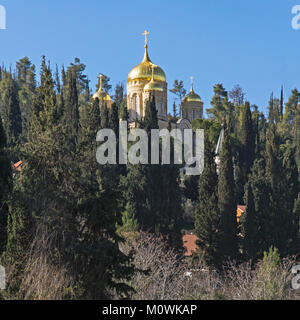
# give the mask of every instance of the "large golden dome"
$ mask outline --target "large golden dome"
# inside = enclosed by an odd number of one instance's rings
[[[128,82],[136,80],[146,80],[150,81],[152,77],[152,66],[153,64],[149,58],[147,49],[148,47],[149,46],[145,45],[145,52],[143,60],[139,65],[133,68],[130,72],[128,76]],[[160,67],[156,66],[155,65],[154,76],[154,81],[166,82],[166,76],[164,72]]]

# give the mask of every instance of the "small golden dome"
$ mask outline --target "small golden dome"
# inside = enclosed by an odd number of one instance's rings
[[[183,100],[185,102],[202,102],[200,96],[194,92],[193,87],[193,77],[191,77],[191,89],[189,93],[190,94],[187,94]]]
[[[154,80],[154,75],[155,71],[154,70],[159,66],[157,66],[153,64],[152,65],[151,67],[152,71],[151,81],[145,85],[144,90],[144,91],[148,92],[149,91],[158,91],[162,92],[164,90],[162,85],[161,82],[158,82]]]
[[[201,102],[201,99],[199,95],[194,92],[190,92],[184,99],[185,102]]]
[[[144,91],[148,92],[149,91],[158,91],[162,92],[164,90],[161,84],[158,82],[151,80],[150,82],[145,85],[144,90]]]
[[[102,85],[102,77],[104,77],[100,74],[99,78],[100,80],[99,88],[98,90],[93,96],[94,99],[98,98],[99,100],[110,101],[111,101],[111,97],[103,90]]]
[[[143,60],[139,65],[133,68],[130,72],[128,76],[128,82],[136,80],[146,80],[150,81],[151,80],[152,68],[153,63],[151,61],[148,55],[148,51],[147,50],[148,46],[146,44],[145,46],[145,52]],[[160,67],[156,66],[155,68],[154,75],[154,81],[166,82],[166,76],[164,72]]]

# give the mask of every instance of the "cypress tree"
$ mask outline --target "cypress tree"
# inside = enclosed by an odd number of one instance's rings
[[[211,144],[206,137],[204,160],[204,169],[199,179],[199,186],[198,190],[199,194],[199,202],[195,214],[195,232],[199,240],[197,243],[203,255],[205,262],[210,266],[217,266],[219,263],[220,253],[219,249],[220,243],[220,214],[218,206],[218,176],[216,170],[216,165],[214,159],[214,155]]]
[[[105,103],[101,103],[100,111],[101,127],[103,129],[109,128],[109,111],[107,107],[107,104]]]
[[[253,263],[263,256],[263,252],[269,248],[270,240],[269,242],[270,215],[272,211],[269,200],[271,191],[270,186],[266,178],[266,168],[265,159],[259,158],[254,162],[245,191],[245,200],[246,210],[240,219],[243,238],[242,245],[243,255],[246,260],[251,259]]]
[[[281,90],[280,105],[280,120],[282,120],[283,114],[284,99],[283,96],[283,86],[281,86]]]
[[[127,100],[125,99],[123,99],[120,105],[119,114],[119,119],[124,121],[128,121],[128,115],[127,104]]]
[[[114,99],[118,110],[119,110],[122,102],[124,98],[124,86],[122,82],[116,85]]]
[[[11,183],[12,185],[11,176],[11,169],[10,162],[4,148],[6,147],[6,138],[4,129],[2,125],[2,120],[0,115],[0,257],[5,249],[7,242],[7,227],[8,213],[7,200],[9,193],[11,190]]]
[[[293,212],[293,216],[294,222],[293,220],[294,229],[294,233],[297,237],[297,242],[295,247],[297,254],[299,251],[300,246],[299,239],[299,231],[300,213],[300,193],[299,193],[296,200],[295,200]]]
[[[283,167],[280,157],[279,142],[279,137],[275,130],[275,124],[269,123],[266,148],[266,178],[270,186],[270,213],[267,233],[269,240],[269,248],[271,245],[275,246],[283,257],[293,252],[295,243],[297,241],[293,232],[293,217],[292,213],[293,205],[298,189],[298,184],[295,180],[297,177],[297,173],[295,169],[295,163],[293,164],[292,150],[287,150],[287,151],[284,163],[286,168]],[[296,190],[294,192],[290,189],[293,184]],[[289,161],[287,161],[287,157],[290,157]]]
[[[37,91],[35,109],[28,142],[22,146],[21,150],[23,163],[22,172],[17,178],[9,205],[8,238],[3,265],[16,271],[8,289],[14,296],[22,298],[25,294],[20,286],[22,278],[26,272],[24,268],[27,255],[38,246],[38,252],[46,252],[50,263],[58,264],[64,267],[67,273],[74,281],[75,293],[78,298],[95,299],[103,299],[110,298],[110,289],[116,292],[127,298],[131,288],[123,282],[128,281],[131,273],[130,258],[119,250],[119,243],[121,239],[116,232],[116,224],[121,222],[121,212],[118,202],[118,194],[115,190],[103,189],[95,157],[97,124],[99,124],[99,110],[96,102],[92,105],[79,140],[86,148],[74,150],[74,145],[66,143],[65,132],[69,133],[73,131],[65,131],[64,122],[57,117],[57,108],[55,96],[54,82],[49,67],[42,62],[41,75],[41,84]],[[46,243],[41,240],[48,237],[52,240]],[[75,97],[69,94],[65,97]],[[65,103],[70,105],[70,101]]]
[[[70,70],[68,70],[67,75],[67,84],[64,88],[64,95],[65,95],[64,99],[63,120],[64,127],[66,139],[68,144],[74,149],[76,145],[77,141],[77,137],[79,128],[79,108],[78,99],[77,82],[73,72]]]
[[[1,98],[2,114],[4,128],[6,133],[7,143],[9,146],[14,145],[18,142],[19,137],[22,131],[22,125],[21,112],[19,104],[17,85],[15,81],[10,74],[6,73],[4,78],[1,82],[2,90]]]
[[[141,230],[153,232],[157,234],[167,235],[170,245],[177,245],[180,240],[180,228],[182,221],[181,194],[179,187],[179,170],[178,166],[172,164],[168,165],[145,165],[139,164],[135,165],[129,164],[127,170],[127,176],[121,179],[122,194],[125,200],[133,209],[136,214],[136,218],[140,226]],[[145,117],[141,122],[141,126],[147,131],[149,138],[149,148],[151,143],[150,136],[151,129],[158,129],[158,122],[154,96],[150,98],[146,105]],[[149,152],[149,161],[150,157],[151,152]]]
[[[220,252],[221,256],[224,260],[229,259],[235,259],[237,256],[237,220],[236,216],[237,204],[235,194],[235,185],[234,181],[232,156],[229,132],[227,127],[224,133],[224,139],[220,156],[220,169],[218,187],[218,203],[221,219],[220,229],[221,235]]]
[[[238,169],[241,171],[238,171],[237,188],[237,199],[239,203],[243,202],[244,187],[247,181],[247,179],[255,157],[255,136],[253,127],[251,111],[249,102],[246,102],[243,107],[241,121],[241,126],[239,135],[240,145],[240,150],[238,160]]]
[[[144,119],[142,121],[142,128],[146,130],[148,134],[149,136],[151,132],[151,129],[157,129],[159,128],[158,123],[157,113],[155,101],[155,98],[152,94],[146,104],[145,115]]]
[[[225,115],[225,111],[223,101],[225,99],[229,96],[227,92],[224,88],[222,84],[216,84],[214,87],[214,95],[211,101],[212,108],[206,109],[207,114],[209,115],[220,122],[224,119]]]
[[[262,252],[260,250],[262,244],[261,233],[261,225],[262,221],[259,220],[261,214],[257,212],[255,208],[255,201],[253,192],[252,187],[252,183],[255,183],[251,178],[245,187],[245,201],[246,207],[245,211],[242,216],[240,221],[242,226],[242,230],[243,238],[242,242],[243,254],[245,260],[251,260],[255,263],[260,256]],[[259,177],[254,177],[255,180]]]
[[[113,103],[110,110],[109,115],[109,128],[111,128],[114,132],[116,136],[116,137],[118,141],[119,135],[119,119],[118,108],[116,103]]]
[[[22,122],[22,137],[26,138],[30,125],[33,101],[35,93],[36,84],[35,75],[35,64],[34,66],[26,56],[20,60],[16,63],[17,71],[17,75],[18,95],[20,108],[21,112]]]

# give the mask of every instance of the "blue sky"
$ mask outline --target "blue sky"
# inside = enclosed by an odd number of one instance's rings
[[[153,62],[163,68],[170,88],[175,79],[183,80],[187,90],[190,86],[190,75],[194,76],[195,90],[203,99],[205,107],[209,106],[215,83],[222,83],[228,91],[236,84],[240,84],[246,93],[246,98],[253,104],[257,104],[262,110],[266,109],[271,91],[278,97],[283,84],[286,100],[294,87],[300,88],[300,30],[294,30],[291,26],[292,15],[291,10],[294,5],[300,4],[300,0],[163,0],[140,1],[136,0],[85,0],[41,0],[0,0],[0,5],[5,6],[7,13],[7,30],[0,30],[0,61],[9,66],[26,55],[39,67],[43,53],[50,60],[52,65],[68,65],[75,57],[79,57],[87,66],[86,72],[94,89],[99,72],[110,76],[113,86],[120,81],[126,82],[129,71],[142,60],[144,40],[141,34],[145,29],[150,30],[149,43],[149,55]],[[170,92],[168,98],[169,109],[172,110],[173,96]]]

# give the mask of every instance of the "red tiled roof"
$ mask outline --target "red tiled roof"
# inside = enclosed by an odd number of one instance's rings
[[[13,164],[14,169],[20,172],[22,171],[22,161],[18,161],[17,163]]]
[[[198,237],[195,235],[191,233],[183,235],[182,239],[183,243],[183,247],[186,249],[185,256],[190,256],[197,250],[198,246],[196,244],[197,239],[198,241]],[[237,208],[237,221],[239,222],[241,216],[244,212],[246,208],[246,206],[244,205],[238,205]]]
[[[246,206],[244,205],[238,205],[237,208],[237,221],[239,224],[240,218],[244,212],[246,208]]]
[[[243,213],[245,211],[246,207],[245,205],[238,205],[238,207],[237,208],[241,210]]]
[[[198,240],[198,237],[196,235],[192,234],[186,234],[182,236],[183,246],[184,247],[186,248],[185,256],[191,256],[197,249],[198,248],[196,244],[196,240]]]

